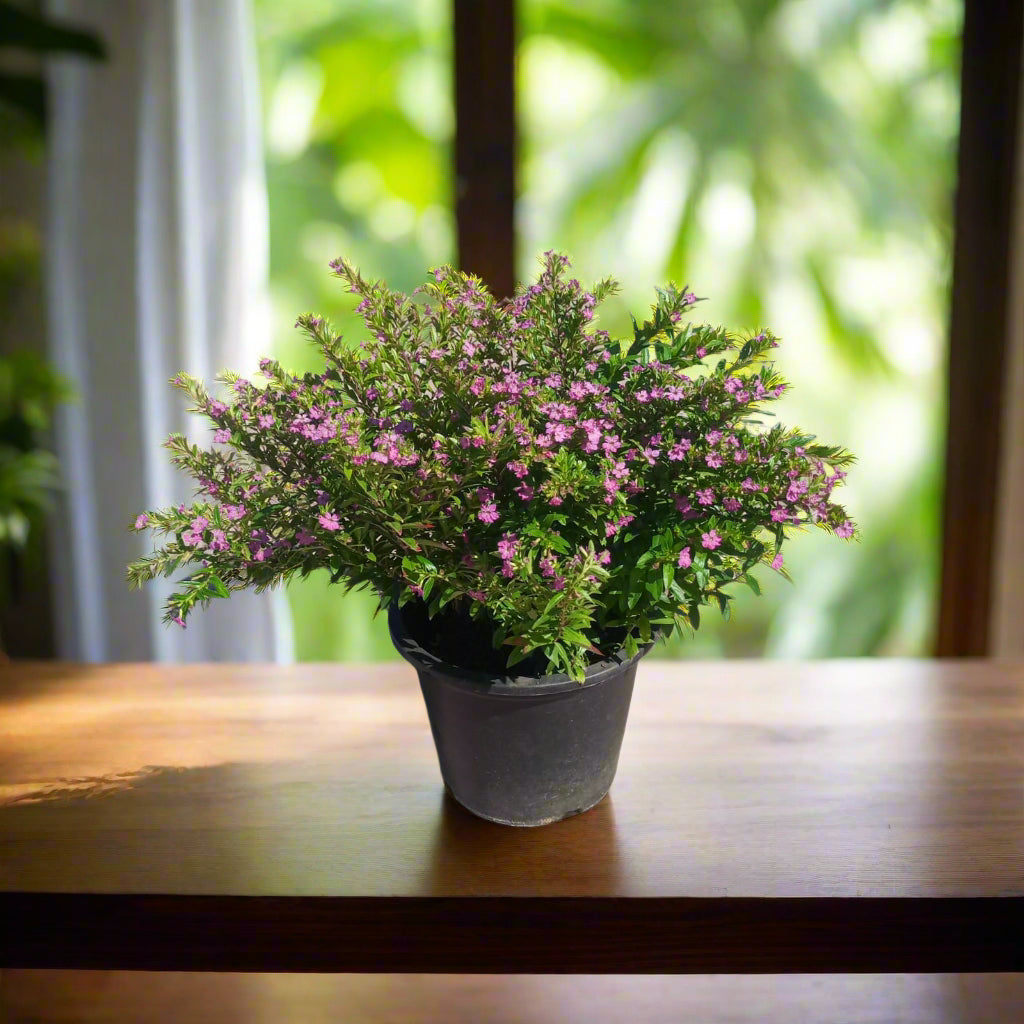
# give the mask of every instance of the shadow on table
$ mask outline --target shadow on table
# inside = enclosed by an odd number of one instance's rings
[[[445,790],[440,797],[433,837],[421,881],[423,892],[436,895],[585,895],[618,892],[622,879],[622,867],[612,797],[608,796],[593,809],[558,822],[532,829],[496,824],[471,814]]]

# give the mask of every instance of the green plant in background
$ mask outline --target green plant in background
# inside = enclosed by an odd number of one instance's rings
[[[52,412],[58,404],[71,398],[73,393],[69,384],[55,372],[50,364],[32,352],[24,351],[0,359],[0,546],[23,547],[28,539],[30,526],[49,506],[50,496],[60,481],[56,457],[43,446],[43,439],[50,426]]]
[[[801,591],[768,577],[761,601],[739,594],[735,622],[725,631],[708,622],[695,639],[671,650],[680,656],[918,654],[928,649],[937,577],[943,346],[958,97],[957,66],[961,5],[955,0],[856,0],[838,5],[809,0],[704,0],[681,9],[655,0],[521,0],[518,73],[521,162],[519,209],[520,254],[565,248],[585,277],[613,271],[624,291],[604,304],[601,325],[618,334],[629,329],[628,310],[644,304],[650,279],[698,279],[712,296],[706,314],[716,321],[750,326],[771,321],[787,341],[780,367],[796,387],[778,403],[785,417],[849,439],[862,468],[846,495],[864,531],[864,542],[840,553],[825,538],[807,537],[792,555]],[[404,290],[414,286],[419,267],[451,261],[449,5],[443,0],[415,3],[255,1],[266,111],[277,353],[290,365],[303,366],[289,329],[294,308],[321,308],[348,329],[352,309],[332,291],[322,265],[339,250]],[[299,657],[394,657],[382,620],[366,631],[361,596],[339,598],[310,580],[292,592]]]
[[[37,529],[59,480],[57,460],[45,445],[54,407],[72,397],[74,391],[41,354],[46,349],[42,337],[20,337],[15,326],[23,320],[19,306],[31,295],[39,279],[41,242],[37,225],[27,220],[9,216],[0,221],[0,316],[6,325],[2,341],[7,352],[0,355],[0,554],[0,605],[15,595],[25,558],[29,567],[41,560],[38,551],[24,550],[32,544],[38,549],[40,541]],[[16,4],[0,0],[0,59],[15,56],[14,65],[0,69],[0,160],[11,161],[17,158],[39,160],[45,143],[46,113],[46,85],[39,58],[58,53],[101,59],[104,47],[93,34],[54,21],[40,14],[42,4]]]
[[[813,526],[842,537],[853,537],[854,525],[831,496],[853,458],[844,450],[782,426],[764,427],[765,408],[788,388],[767,358],[778,341],[763,329],[743,339],[719,327],[681,322],[697,300],[687,289],[661,288],[650,318],[621,341],[592,326],[594,310],[617,286],[608,278],[586,291],[569,275],[567,258],[549,251],[538,280],[499,306],[477,279],[442,266],[421,289],[423,305],[379,282],[369,283],[344,259],[331,264],[354,295],[370,336],[355,350],[320,316],[305,314],[297,322],[326,358],[325,370],[297,377],[264,359],[265,388],[228,373],[229,403],[211,397],[203,384],[184,374],[175,381],[216,428],[210,450],[191,444],[179,433],[168,440],[173,462],[196,478],[202,498],[190,506],[144,511],[134,524],[169,538],[163,546],[129,566],[128,579],[136,586],[189,565],[198,566],[168,601],[165,619],[184,625],[194,607],[250,586],[258,590],[322,569],[345,588],[369,586],[382,607],[418,598],[434,617],[447,605],[493,635],[496,672],[538,653],[537,673],[565,671],[582,683],[588,664],[621,648],[632,658],[658,627],[697,629],[703,605],[716,605],[727,618],[734,584],[760,592],[755,566],[783,571],[782,547],[790,532]]]

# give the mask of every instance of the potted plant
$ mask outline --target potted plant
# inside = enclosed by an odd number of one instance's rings
[[[163,546],[129,566],[132,585],[192,567],[166,605],[166,620],[184,625],[192,609],[240,588],[266,588],[322,568],[345,588],[372,587],[388,615],[393,642],[418,671],[445,782],[457,800],[478,815],[508,824],[539,825],[589,808],[607,793],[614,775],[638,660],[673,629],[697,629],[706,604],[728,615],[731,585],[760,589],[752,570],[762,564],[784,574],[781,550],[789,532],[812,525],[849,538],[855,526],[830,496],[852,458],[846,450],[761,419],[762,409],[787,388],[766,358],[778,342],[768,330],[740,338],[720,327],[683,321],[697,299],[688,289],[659,288],[651,317],[622,342],[592,325],[597,305],[617,287],[606,279],[587,291],[570,276],[566,257],[548,252],[538,279],[502,305],[474,277],[441,266],[413,299],[367,279],[343,259],[331,267],[356,295],[369,337],[353,348],[322,318],[307,313],[296,322],[325,353],[325,371],[294,377],[273,360],[262,360],[260,386],[227,372],[220,379],[231,394],[215,397],[185,373],[173,381],[214,425],[213,446],[204,449],[175,434],[166,441],[173,462],[198,480],[200,498],[188,506],[142,512],[133,525],[165,537]]]

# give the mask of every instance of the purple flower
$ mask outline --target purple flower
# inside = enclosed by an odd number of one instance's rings
[[[149,521],[149,517],[147,513],[138,514],[134,524],[134,530],[140,530],[145,528]]]
[[[213,437],[213,441],[216,443],[225,443],[231,440],[231,431],[227,428],[221,428],[214,432]]]
[[[209,545],[209,551],[226,551],[229,547],[224,530],[214,529],[211,532],[211,539]]]
[[[677,565],[680,568],[687,568],[691,566],[692,562],[690,547],[686,546],[679,554]]]
[[[323,512],[318,517],[318,523],[325,529],[332,532],[340,529],[340,521],[337,513],[331,513]]]
[[[713,452],[707,454],[705,457],[706,464],[711,468],[719,468],[723,465],[722,458],[719,454]]]
[[[713,529],[708,532],[702,534],[702,545],[705,549],[712,550],[720,546],[723,540],[719,535],[716,530]]]
[[[241,519],[246,512],[244,505],[240,504],[235,505],[225,504],[219,507],[221,513],[227,520],[234,521]]]
[[[690,449],[691,445],[688,440],[682,439],[669,450],[668,457],[670,461],[681,461],[685,458],[686,452]]]
[[[844,539],[850,538],[854,532],[854,527],[851,521],[847,520],[841,525],[835,529],[836,535]]]
[[[208,404],[208,411],[211,416],[222,416],[227,410],[227,405],[221,401],[213,400]]]
[[[509,560],[513,558],[516,552],[518,545],[518,539],[514,533],[505,533],[497,545],[498,554],[504,560]]]
[[[500,518],[495,503],[491,501],[485,501],[482,505],[477,514],[478,519],[486,523],[494,523]]]
[[[314,535],[308,531],[300,528],[295,535],[295,542],[297,545],[304,546],[310,545],[315,543],[316,539]]]
[[[552,580],[550,586],[553,591],[562,591],[565,587],[565,579],[560,576],[555,576]]]
[[[257,422],[260,428],[265,429],[272,427],[275,422],[275,417],[271,412],[266,414],[262,414],[257,417]]]
[[[771,563],[771,568],[777,570],[781,569],[783,562],[783,557],[781,553],[777,553],[773,559]]]
[[[522,483],[515,489],[515,493],[524,501],[531,501],[535,495],[535,488],[527,483]]]
[[[695,491],[699,504],[706,506],[712,504],[715,499],[715,495],[713,489],[709,488]]]
[[[742,504],[735,498],[729,497],[723,500],[723,505],[726,510],[730,512],[735,512],[739,510]]]

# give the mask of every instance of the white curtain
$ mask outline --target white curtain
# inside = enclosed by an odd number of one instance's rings
[[[149,539],[126,530],[139,510],[191,500],[192,483],[170,466],[160,442],[174,429],[206,443],[210,429],[195,416],[186,416],[184,398],[167,382],[181,369],[209,379],[225,367],[251,374],[270,343],[267,295],[267,219],[256,70],[249,0],[50,0],[50,14],[94,29],[107,45],[107,62],[55,59],[50,70],[48,297],[52,357],[79,391],[79,403],[64,410],[57,426],[57,444],[66,482],[55,539],[59,654],[77,660],[290,660],[289,616],[282,595],[237,594],[193,615],[186,631],[159,622],[169,580],[132,593],[123,581],[126,563],[143,552]]]

